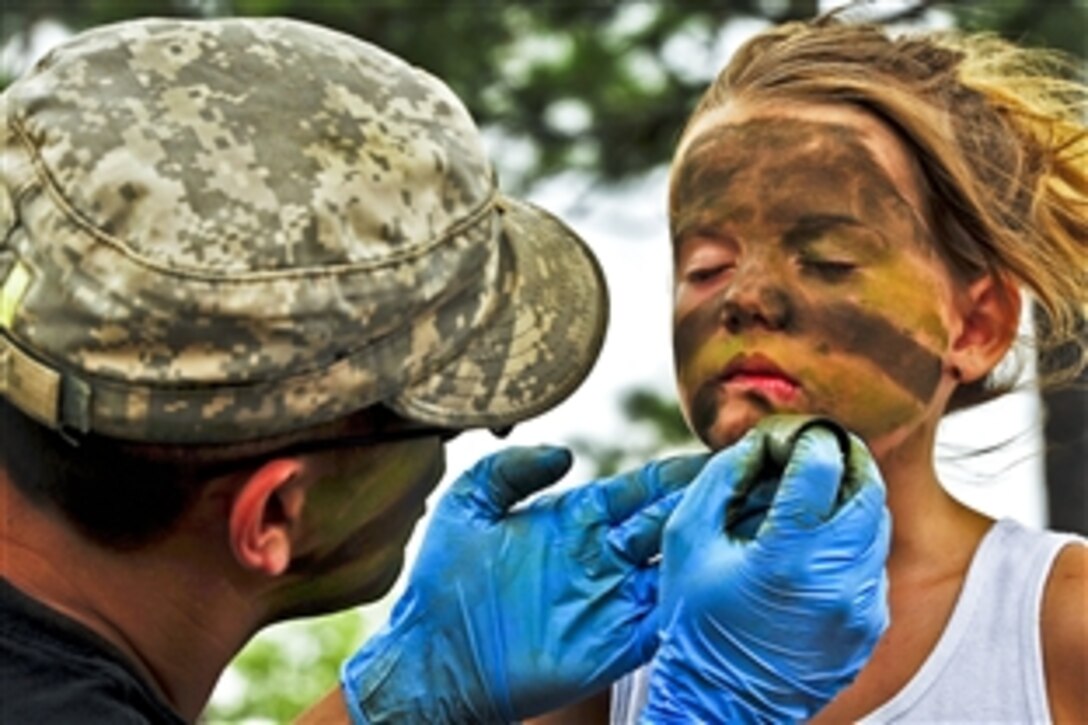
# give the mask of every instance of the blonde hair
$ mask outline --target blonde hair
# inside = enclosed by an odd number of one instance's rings
[[[958,279],[969,281],[988,275],[1012,281],[1031,292],[1047,317],[1036,342],[1042,354],[1051,354],[1047,384],[1073,378],[1085,367],[1088,299],[1088,137],[1084,119],[1088,88],[1074,79],[1073,62],[1052,51],[1022,48],[990,35],[943,32],[893,37],[878,25],[845,23],[826,15],[810,22],[787,23],[759,34],[742,46],[701,99],[688,123],[732,99],[850,103],[878,116],[898,134],[919,162],[936,248]],[[967,407],[1007,391],[984,381],[959,388],[948,409]]]

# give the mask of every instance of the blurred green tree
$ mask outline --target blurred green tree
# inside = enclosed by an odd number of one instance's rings
[[[279,15],[309,20],[375,42],[444,78],[464,100],[478,122],[505,138],[517,141],[528,156],[505,182],[523,186],[561,170],[583,170],[605,183],[618,182],[666,162],[687,114],[722,58],[714,53],[723,31],[734,20],[751,29],[755,24],[811,17],[820,10],[818,0],[540,0],[536,2],[403,0],[103,0],[7,0],[3,3],[0,42],[23,38],[44,18],[59,18],[73,30],[139,16]],[[909,23],[941,9],[968,27],[989,29],[1025,42],[1065,49],[1082,57],[1088,56],[1088,5],[1082,0],[1015,0],[946,2],[908,1],[880,4],[898,9],[872,12],[875,19]]]
[[[336,614],[280,624],[263,631],[238,654],[223,677],[215,696],[201,719],[209,725],[246,722],[288,723],[336,684],[340,666],[360,645],[370,629],[368,622],[357,609]]]

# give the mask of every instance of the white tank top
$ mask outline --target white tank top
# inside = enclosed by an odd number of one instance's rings
[[[962,590],[940,640],[911,680],[890,700],[860,720],[864,723],[1045,723],[1050,721],[1044,674],[1040,619],[1043,591],[1055,558],[1062,546],[1085,539],[1072,535],[1033,530],[1007,518],[994,523],[975,553]],[[646,698],[648,666],[616,682],[612,691],[611,722],[616,725],[635,724]]]

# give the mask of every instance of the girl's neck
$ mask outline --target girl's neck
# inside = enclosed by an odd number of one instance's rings
[[[976,548],[993,521],[989,518],[963,504],[949,494],[939,480],[933,460],[932,447],[920,442],[921,450],[910,450],[910,445],[900,446],[892,454],[881,457],[880,465],[888,490],[887,504],[892,516],[893,532],[888,567],[890,577],[900,575],[927,579],[932,577],[961,576],[965,573]]]

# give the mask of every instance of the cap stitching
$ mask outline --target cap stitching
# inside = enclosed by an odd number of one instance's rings
[[[610,305],[607,293],[600,298],[602,323],[595,325],[594,335],[589,348],[597,352],[587,358],[588,366],[581,370],[573,365],[563,365],[559,369],[566,373],[554,381],[556,390],[564,391],[563,396],[552,402],[538,400],[537,404],[520,408],[516,411],[522,414],[521,419],[529,418],[549,410],[577,389],[577,384],[592,371],[606,336]],[[434,415],[447,419],[456,424],[458,420],[480,418],[478,414],[454,411],[443,405],[418,398],[410,392],[411,388],[406,388],[397,394],[397,404],[405,413],[417,412],[426,417]],[[600,283],[602,289],[607,289],[607,282],[599,263],[586,244],[579,239],[578,247],[590,264],[593,274]],[[447,380],[471,382],[482,378],[478,376],[472,377],[449,372],[441,376]],[[447,394],[441,397],[445,400],[470,398],[470,395]],[[518,359],[529,355],[525,352],[504,356],[502,360]],[[511,337],[511,341],[519,340],[531,332],[528,328]],[[495,415],[509,415],[512,409],[505,414],[500,412]]]
[[[459,412],[452,412],[447,408],[437,403],[432,403],[415,398],[411,393],[410,387],[403,390],[398,396],[399,403],[409,410],[414,410],[423,413],[433,413],[454,418],[461,417],[473,417],[473,413]],[[551,379],[557,389],[567,389],[569,385],[582,379],[591,371],[597,357],[592,354],[588,359],[590,365],[584,370],[574,365],[562,364],[557,369],[563,374],[557,379]],[[446,380],[472,383],[487,378],[484,376],[460,375],[455,372],[447,372],[441,376]],[[604,324],[596,325],[594,340],[591,348],[599,351],[603,344],[607,325],[607,311]],[[514,360],[529,357],[529,350],[502,357],[502,361]],[[542,406],[531,406],[527,409],[542,412],[555,406],[555,402]],[[469,395],[445,394],[442,399],[464,399],[474,397]],[[527,336],[529,331],[526,331],[512,337],[512,341],[522,339]],[[491,358],[497,360],[501,358]]]
[[[420,257],[479,223],[497,206],[500,195],[492,180],[485,198],[464,216],[434,238],[415,244],[407,244],[384,260],[278,270],[262,270],[242,274],[229,272],[215,273],[181,266],[170,267],[134,252],[120,240],[99,229],[66,199],[44,160],[38,153],[20,119],[11,118],[11,126],[30,155],[32,163],[44,182],[44,186],[70,222],[139,265],[165,275],[219,283],[236,284],[322,276],[333,276],[363,272],[389,267]]]

